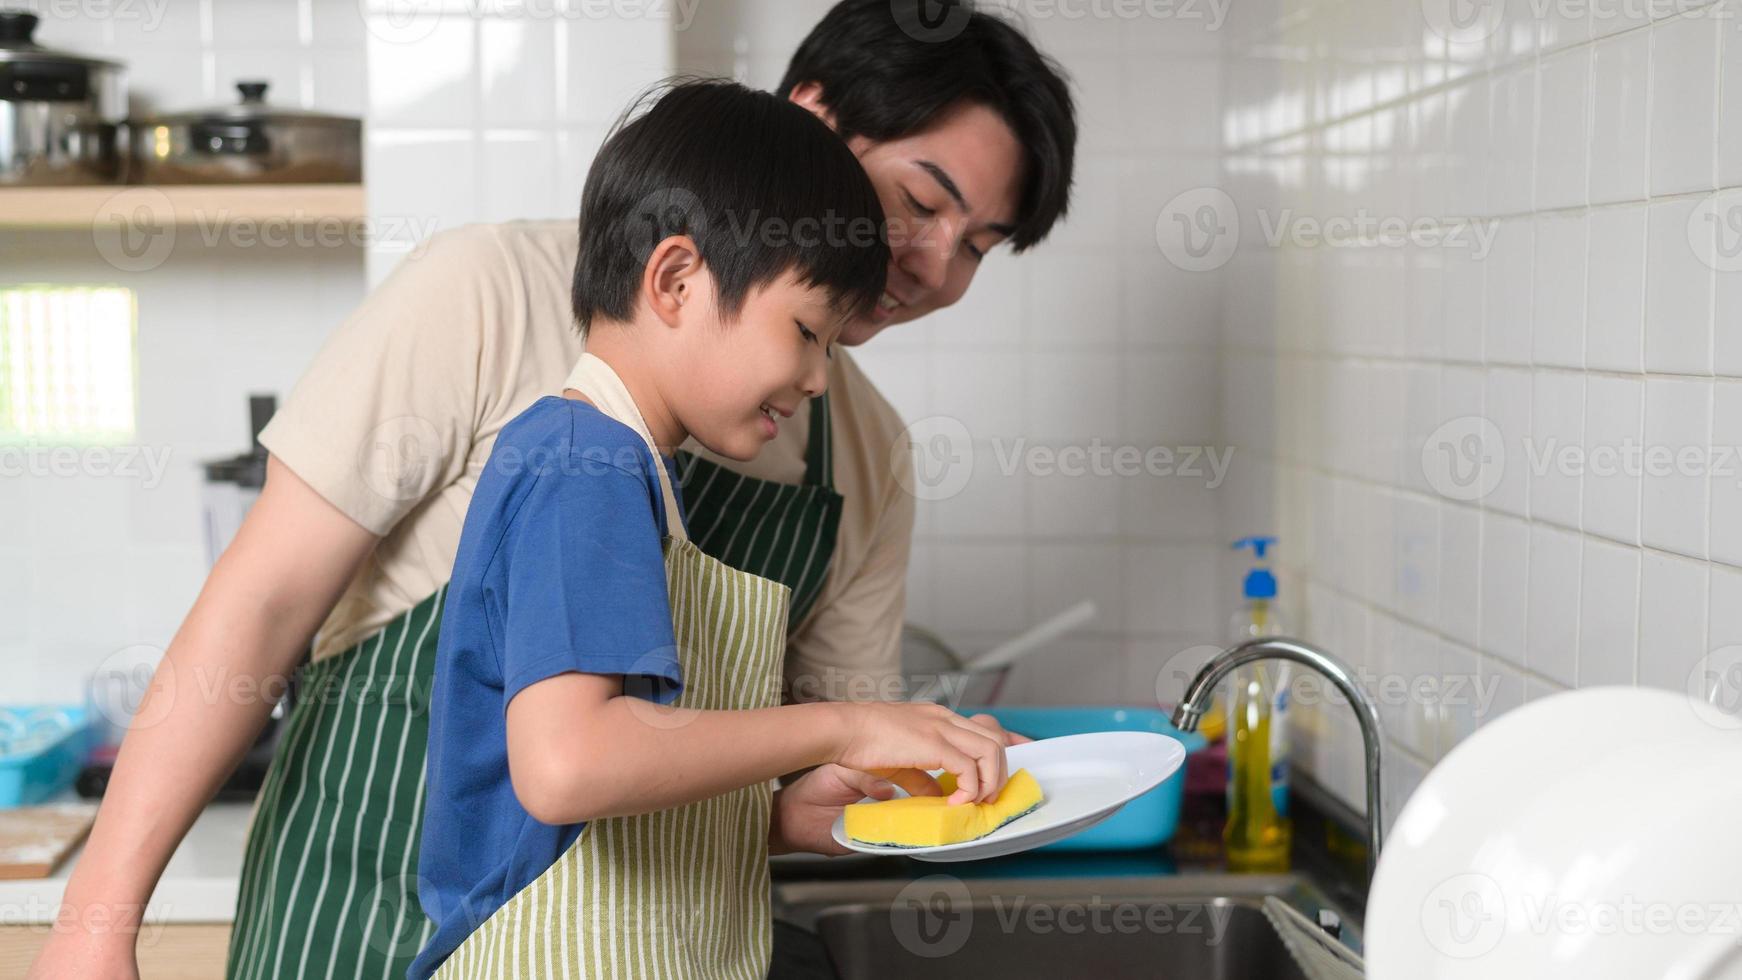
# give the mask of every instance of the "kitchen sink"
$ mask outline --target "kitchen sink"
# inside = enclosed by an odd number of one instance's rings
[[[1305,880],[1295,876],[1240,876],[1216,874],[1090,879],[960,878],[944,873],[903,880],[789,883],[776,886],[776,916],[816,932],[841,980],[895,976],[917,980],[985,975],[1094,977],[1098,980],[1133,978],[1306,980],[1263,910],[1264,898],[1274,895],[1313,918],[1331,905]]]

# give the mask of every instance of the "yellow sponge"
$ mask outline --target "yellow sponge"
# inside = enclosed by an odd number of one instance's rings
[[[945,802],[955,788],[954,776],[946,773],[937,780],[944,795],[912,797],[849,805],[844,808],[845,832],[850,839],[867,844],[910,847],[923,847],[964,842],[982,837],[1035,809],[1045,799],[1037,781],[1023,768],[1011,775],[995,800],[989,803],[973,803],[951,806]]]

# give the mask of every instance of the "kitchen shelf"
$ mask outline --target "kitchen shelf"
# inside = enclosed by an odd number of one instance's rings
[[[337,221],[349,224],[360,223],[367,217],[364,190],[361,184],[286,184],[280,185],[131,185],[0,188],[0,229],[88,229],[120,220],[133,225],[164,225],[217,227],[243,222],[307,225]]]

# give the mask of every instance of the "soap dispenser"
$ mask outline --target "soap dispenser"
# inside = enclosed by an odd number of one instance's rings
[[[1233,871],[1272,872],[1288,870],[1291,828],[1287,813],[1287,722],[1289,673],[1284,665],[1257,663],[1242,668],[1234,674],[1234,689],[1228,701],[1227,735],[1229,742],[1228,820],[1223,834],[1228,866]],[[1259,637],[1285,634],[1276,610],[1277,582],[1268,565],[1268,553],[1277,541],[1272,537],[1247,537],[1233,543],[1236,550],[1251,550],[1257,560],[1244,579],[1241,606],[1232,618],[1231,641],[1236,644]]]

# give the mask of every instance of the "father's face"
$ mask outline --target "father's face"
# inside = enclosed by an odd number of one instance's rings
[[[1022,157],[1016,135],[994,111],[978,105],[964,104],[946,112],[927,130],[890,142],[874,142],[857,136],[848,142],[876,187],[888,222],[891,259],[885,295],[875,312],[842,328],[838,343],[848,346],[861,344],[892,324],[907,322],[959,301],[988,252],[1005,240],[1014,225],[1021,178]],[[799,85],[791,98],[829,120],[815,85]]]

